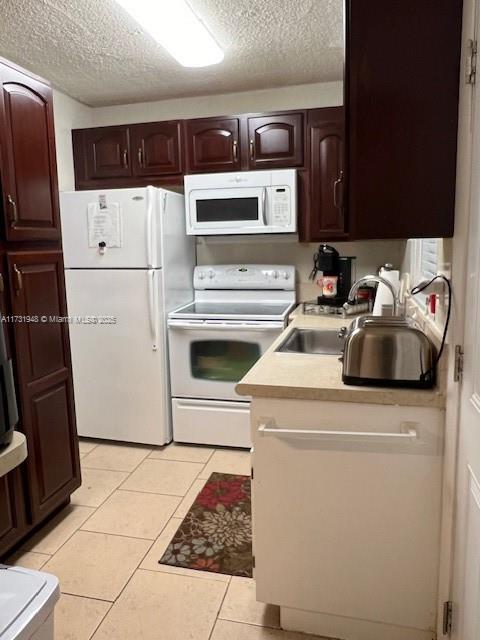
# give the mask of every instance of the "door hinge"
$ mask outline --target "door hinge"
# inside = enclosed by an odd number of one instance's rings
[[[252,568],[255,568],[256,564],[256,561],[255,556],[252,556]]]
[[[477,40],[473,39],[469,39],[467,43],[466,73],[466,83],[472,85],[476,85],[476,78],[477,56]]]
[[[442,624],[443,635],[450,635],[452,630],[453,605],[453,601],[446,601],[443,605],[443,626]]]
[[[461,345],[455,345],[455,354],[454,369],[454,373],[453,378],[456,383],[462,380],[464,365],[464,352]]]
[[[254,471],[252,466],[251,468],[251,478],[253,481],[254,477]]]

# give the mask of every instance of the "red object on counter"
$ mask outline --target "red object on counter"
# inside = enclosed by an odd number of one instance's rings
[[[428,300],[428,304],[429,310],[432,315],[435,315],[436,311],[436,304],[437,298],[436,294],[430,294]]]

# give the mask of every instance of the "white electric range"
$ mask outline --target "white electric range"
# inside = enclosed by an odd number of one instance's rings
[[[168,319],[172,404],[173,438],[178,442],[244,447],[250,447],[249,400],[235,392],[235,385],[255,363],[284,329],[290,312],[295,305],[295,270],[293,266],[265,265],[214,265],[197,267],[194,271],[195,300],[170,313]]]

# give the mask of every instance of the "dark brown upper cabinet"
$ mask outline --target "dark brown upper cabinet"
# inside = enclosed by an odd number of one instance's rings
[[[453,232],[455,191],[457,126],[461,40],[462,0],[405,0],[399,1],[369,0],[367,12],[363,0],[346,0],[346,75],[345,79],[346,139],[348,193],[347,208],[351,237],[360,239],[452,236]]]
[[[91,180],[106,178],[125,177],[132,176],[132,167],[130,153],[130,137],[129,128],[124,126],[111,126],[83,130],[83,138],[85,170],[86,177]]]
[[[205,118],[207,119],[186,120],[185,125],[185,134],[187,161],[187,173],[232,171],[239,170],[241,161],[239,143],[239,135],[240,123],[238,118]]]
[[[2,194],[6,239],[18,241],[25,240],[54,240],[60,238],[59,219],[59,211],[53,119],[52,91],[48,85],[12,66],[5,64],[0,60],[0,78],[1,84],[0,107],[0,139]]]
[[[30,512],[33,520],[38,522],[67,500],[69,495],[80,485],[80,474],[71,371],[68,326],[65,322],[44,321],[34,322],[14,323],[15,354],[21,422],[20,426],[27,438],[29,453],[26,462],[30,500]],[[66,306],[62,255],[61,251],[20,251],[7,253],[12,310],[15,316],[66,317]]]
[[[248,169],[267,169],[302,166],[304,158],[304,114],[291,112],[278,115],[253,116],[247,118],[248,150]]]
[[[134,125],[130,127],[130,136],[133,170],[133,174],[137,176],[159,176],[182,173],[181,156],[181,121],[167,121]]]
[[[344,107],[329,108],[310,110],[307,117],[307,164],[309,171],[309,182],[303,187],[306,189],[305,204],[299,208],[303,218],[300,222],[300,235],[302,240],[309,242],[345,238],[347,234],[345,213],[344,154]]]

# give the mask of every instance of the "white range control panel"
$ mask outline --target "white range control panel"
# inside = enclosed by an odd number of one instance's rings
[[[239,289],[244,290],[295,290],[295,267],[290,265],[237,265],[207,265],[194,267],[194,288],[198,290],[206,289],[219,290]]]

